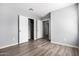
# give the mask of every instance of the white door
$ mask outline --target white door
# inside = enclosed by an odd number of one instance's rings
[[[28,41],[28,18],[21,15],[19,17],[19,43],[29,42]]]

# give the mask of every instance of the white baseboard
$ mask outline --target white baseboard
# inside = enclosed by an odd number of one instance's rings
[[[12,46],[19,44],[17,43],[13,44],[7,45],[0,47],[0,49],[6,48]]]
[[[77,46],[69,44],[63,43],[52,41],[51,42],[51,43],[55,43],[56,44],[65,46],[70,47],[79,48],[79,46]]]
[[[79,46],[77,46],[69,44],[63,43],[52,41],[50,42],[52,43],[65,46],[77,48],[79,48]],[[17,43],[13,44],[12,44],[0,47],[0,49],[6,48],[12,46],[19,44]]]

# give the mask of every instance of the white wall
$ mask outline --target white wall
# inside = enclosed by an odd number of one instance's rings
[[[37,20],[37,40],[39,38],[43,38],[43,24],[41,20]]]
[[[78,12],[77,10],[78,16],[78,39],[79,37],[79,2],[78,4],[77,8],[78,6]]]
[[[33,18],[35,20],[39,18],[29,13],[25,12],[24,10],[21,10],[12,4],[0,4],[0,48],[4,48],[4,47],[10,46],[10,45],[14,45],[18,43],[18,15],[22,15],[26,17]],[[35,31],[35,28],[34,31]],[[35,21],[36,22],[36,21]],[[36,32],[35,32],[36,33]],[[35,34],[36,35],[36,34]],[[35,38],[35,37],[34,38]]]
[[[78,25],[77,12],[77,4],[70,6],[62,9],[51,12],[51,33],[50,31],[51,35],[51,42],[56,42],[60,43],[67,44],[74,46],[79,46],[78,32]]]
[[[18,22],[17,24],[18,20],[18,16],[17,13],[14,9],[14,8],[4,5],[1,5],[0,3],[0,48],[3,47],[7,46],[8,45],[12,45],[17,43],[18,41]]]

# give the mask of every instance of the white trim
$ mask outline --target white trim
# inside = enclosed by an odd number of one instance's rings
[[[50,42],[52,43],[65,46],[77,48],[79,48],[79,47],[74,45],[63,43],[52,41]],[[0,49],[6,48],[11,46],[18,45],[18,43],[14,43],[16,44],[12,44],[0,47]]]
[[[51,43],[55,43],[56,44],[65,46],[70,47],[79,48],[79,46],[69,44],[63,43],[52,41],[51,42]]]
[[[49,19],[44,19],[46,20],[41,20],[44,21],[49,21]]]
[[[12,46],[19,44],[17,43],[13,44],[7,45],[0,47],[0,49],[6,48]]]

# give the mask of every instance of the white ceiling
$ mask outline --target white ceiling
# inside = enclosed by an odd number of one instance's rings
[[[49,12],[54,11],[58,9],[63,8],[70,5],[73,5],[75,3],[18,3],[14,4],[6,4],[8,5],[12,6],[10,5],[15,6],[23,11],[27,12],[31,14],[33,14],[39,17],[43,17],[49,13]],[[34,9],[34,11],[30,11],[27,9],[32,8]]]

